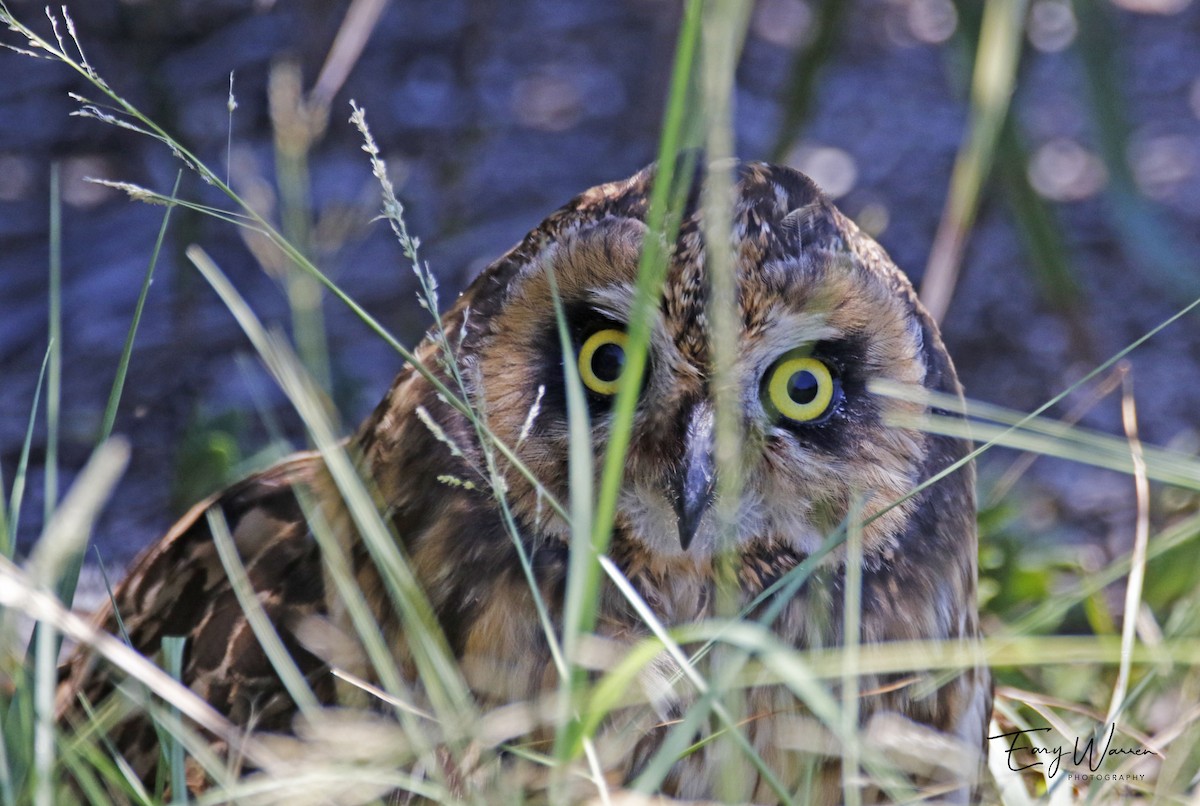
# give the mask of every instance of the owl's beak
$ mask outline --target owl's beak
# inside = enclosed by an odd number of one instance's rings
[[[674,478],[673,493],[673,504],[677,517],[680,545],[686,551],[693,539],[704,515],[714,499],[716,477],[713,453],[714,412],[710,404],[706,401],[695,405],[689,415],[685,438],[684,450]]]

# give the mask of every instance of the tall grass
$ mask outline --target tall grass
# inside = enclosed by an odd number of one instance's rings
[[[1149,481],[1200,492],[1200,460],[1137,441],[1135,397],[1125,393],[1127,436],[1122,440],[1044,418],[1050,407],[1200,304],[1192,304],[1030,415],[923,394],[919,402],[966,417],[930,415],[900,425],[979,439],[974,457],[1002,446],[1126,472],[1137,486],[1140,514],[1135,550],[1088,574],[1066,574],[1048,600],[989,614],[989,637],[980,648],[928,642],[799,650],[781,643],[770,626],[828,553],[844,544],[851,559],[862,551],[860,518],[851,517],[811,556],[741,610],[727,602],[720,618],[697,624],[663,625],[607,553],[636,401],[667,257],[660,244],[674,242],[681,199],[697,166],[683,148],[703,143],[712,157],[731,155],[732,80],[749,13],[746,4],[690,2],[684,8],[648,221],[652,233],[641,260],[628,346],[628,381],[614,403],[610,442],[597,480],[579,378],[567,377],[571,432],[571,500],[558,501],[489,429],[486,404],[472,397],[440,314],[437,284],[412,237],[361,108],[352,109],[372,171],[381,184],[383,213],[416,273],[446,382],[315,266],[307,248],[304,140],[285,142],[281,164],[290,175],[288,223],[278,229],[209,167],[109,86],[87,61],[69,18],[52,16],[53,38],[41,38],[0,4],[0,19],[25,41],[24,50],[59,62],[85,77],[104,102],[79,98],[83,114],[155,139],[228,198],[225,209],[136,186],[119,184],[136,199],[168,205],[110,395],[97,454],[50,517],[32,556],[19,568],[13,555],[42,380],[31,404],[30,427],[6,505],[0,503],[0,604],[5,605],[0,661],[0,805],[47,804],[82,796],[94,802],[183,803],[185,758],[204,771],[213,786],[200,802],[370,803],[399,790],[438,802],[515,803],[533,797],[560,803],[613,799],[602,765],[606,741],[629,741],[647,724],[626,717],[647,710],[637,683],[647,668],[668,656],[680,671],[674,683],[690,703],[630,788],[645,795],[657,791],[678,757],[697,751],[696,732],[712,722],[725,801],[737,802],[749,771],[761,776],[780,802],[804,803],[805,792],[790,790],[744,737],[744,695],[749,687],[777,684],[788,688],[843,750],[845,802],[857,803],[867,779],[898,800],[918,799],[896,758],[862,736],[858,723],[860,679],[866,675],[969,670],[983,654],[1000,678],[996,731],[1051,725],[1053,736],[1035,738],[1048,748],[1113,727],[1125,747],[1151,748],[1155,756],[1108,759],[1103,772],[1147,774],[1145,779],[1068,782],[1044,766],[1026,781],[993,741],[994,795],[1004,802],[1117,802],[1129,794],[1168,801],[1194,797],[1200,761],[1200,629],[1200,585],[1194,580],[1172,599],[1146,606],[1158,558],[1194,562],[1200,514],[1151,519]],[[88,533],[128,456],[112,429],[158,250],[175,205],[201,211],[265,238],[287,258],[297,347],[269,329],[201,246],[188,249],[189,260],[218,294],[301,419],[380,574],[402,623],[417,671],[416,682],[403,675],[354,579],[349,558],[319,506],[301,497],[329,579],[352,624],[355,662],[338,668],[346,700],[374,706],[345,713],[322,708],[254,596],[219,510],[206,516],[224,567],[257,637],[301,712],[295,738],[246,735],[177,682],[179,645],[159,667],[113,636],[99,634],[67,610]],[[475,478],[444,480],[489,489],[523,562],[561,685],[554,702],[517,704],[485,713],[470,693],[422,588],[334,425],[319,317],[310,293],[317,287],[351,310],[472,424],[483,460]],[[570,524],[572,539],[562,626],[551,623],[501,480],[501,466],[517,467],[536,485],[545,503]],[[105,703],[88,703],[89,723],[65,732],[52,719],[58,636],[87,645],[129,680]],[[965,156],[954,182],[967,182],[955,224],[965,238],[991,153],[1003,139],[1004,97],[1016,70],[1009,51],[990,95],[999,106],[977,110],[977,154]],[[169,778],[148,792],[103,733],[132,708],[150,712],[163,739]],[[619,654],[596,646],[596,613],[605,585],[622,595],[644,623],[646,637]],[[1067,615],[1081,608],[1106,609],[1105,588],[1127,576],[1121,630],[1111,612],[1090,633],[1068,634]],[[731,257],[714,248],[714,328],[731,332]],[[727,232],[729,175],[716,169],[703,202],[709,226]],[[726,464],[737,451],[731,401],[718,395],[718,449]],[[200,731],[223,739],[258,771],[245,778],[213,753]],[[47,395],[57,398],[58,315],[51,315]],[[850,573],[844,592],[849,632],[859,615],[861,579]],[[15,628],[17,614],[39,626],[31,649]],[[722,472],[722,500],[733,499],[739,479]],[[535,727],[551,732],[548,745],[526,741]],[[879,387],[876,394],[912,396],[911,390]],[[431,418],[430,430],[461,452]],[[77,782],[70,794],[60,786],[65,772]],[[1001,26],[994,48],[1012,47]],[[55,281],[51,306],[57,312],[61,286]],[[732,365],[718,350],[718,374]],[[840,18],[825,4],[830,27]]]

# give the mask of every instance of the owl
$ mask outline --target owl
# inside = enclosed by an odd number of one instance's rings
[[[885,251],[837,210],[810,179],[786,167],[749,163],[736,166],[730,240],[736,296],[733,354],[738,454],[722,467],[713,459],[716,410],[705,232],[698,175],[671,248],[634,415],[608,557],[657,620],[668,627],[699,623],[722,614],[721,603],[778,607],[770,628],[781,643],[802,652],[843,645],[848,562],[861,582],[858,644],[931,640],[969,646],[978,636],[974,469],[967,463],[930,485],[921,485],[967,456],[968,443],[896,425],[896,416],[921,414],[923,405],[875,393],[877,380],[959,397],[961,389],[936,325]],[[597,479],[611,434],[613,402],[622,384],[639,261],[645,241],[653,165],[632,177],[589,189],[550,216],[475,280],[416,351],[421,363],[451,388],[457,378],[491,433],[520,461],[494,460],[494,484],[482,483],[486,453],[479,428],[422,374],[407,366],[347,444],[428,601],[477,704],[483,709],[545,700],[560,685],[535,587],[553,628],[561,626],[573,531],[547,499],[570,500],[567,373],[575,372],[583,388]],[[202,502],[138,559],[97,622],[114,633],[120,624],[134,647],[152,656],[167,636],[186,636],[182,681],[236,724],[267,732],[288,733],[297,709],[247,622],[216,551],[207,510],[222,513],[263,608],[321,703],[340,701],[328,658],[312,646],[313,625],[353,634],[332,587],[310,524],[315,510],[344,547],[353,577],[401,671],[416,674],[401,617],[319,454],[302,452]],[[660,791],[683,798],[731,797],[764,802],[779,800],[780,784],[809,804],[841,802],[839,748],[786,685],[758,678],[742,690],[743,734],[776,779],[751,769],[740,781],[720,780],[713,725],[697,727],[696,745],[672,763]],[[969,751],[954,770],[932,763],[915,777],[949,801],[966,802],[991,713],[991,681],[983,666],[949,674],[865,675],[858,680],[858,718],[868,738],[874,730],[935,757],[947,743]],[[650,715],[601,749],[605,777],[617,785],[637,778],[696,695],[677,687],[643,705]],[[650,633],[628,595],[606,579],[600,593],[595,631],[609,649],[631,646]],[[58,694],[61,719],[78,720],[80,696],[97,703],[115,686],[112,673],[83,651],[66,666]],[[136,714],[115,725],[109,737],[140,775],[153,780],[159,757],[155,730]],[[823,557],[800,588],[759,598],[844,526],[854,508],[861,517],[861,554],[839,549]],[[665,692],[682,670],[665,654],[642,673]],[[721,501],[720,474],[735,471],[741,480],[737,501]],[[564,352],[557,310],[561,310],[571,348]]]

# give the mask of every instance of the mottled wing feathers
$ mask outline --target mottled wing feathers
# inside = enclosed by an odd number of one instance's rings
[[[311,484],[322,465],[318,454],[299,454],[196,505],[159,541],[138,558],[110,601],[96,615],[98,627],[119,634],[117,612],[134,648],[153,658],[166,636],[186,637],[182,681],[233,722],[269,730],[288,730],[295,707],[248,624],[220,560],[208,524],[207,512],[214,507],[222,511],[248,576],[267,615],[321,700],[331,700],[333,690],[320,662],[300,646],[291,631],[305,616],[325,611],[324,588],[318,547],[308,531],[295,488]],[[103,662],[89,653],[76,653],[63,670],[57,702],[59,717],[73,722],[82,715],[79,696],[96,705],[110,694],[119,681]],[[157,761],[158,751],[153,730],[144,717],[135,716],[124,722],[113,735],[139,773],[145,774]]]

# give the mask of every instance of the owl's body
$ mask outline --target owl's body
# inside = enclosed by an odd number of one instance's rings
[[[973,470],[965,466],[906,500],[906,494],[968,453],[966,443],[885,424],[891,414],[919,414],[921,406],[871,394],[868,383],[885,380],[957,395],[958,383],[939,336],[902,273],[801,174],[758,164],[739,167],[733,234],[739,332],[734,373],[742,401],[739,464],[742,494],[736,506],[716,501],[711,355],[701,210],[688,208],[671,257],[634,422],[609,555],[662,624],[691,624],[718,615],[718,568],[731,557],[739,604],[746,604],[810,555],[859,507],[862,515],[861,641],[973,641],[978,632]],[[295,708],[242,615],[215,550],[204,513],[219,504],[268,614],[323,702],[338,696],[327,667],[295,635],[315,619],[354,634],[328,582],[304,512],[318,508],[348,552],[359,585],[403,671],[413,673],[401,619],[319,456],[306,453],[276,466],[199,505],[136,563],[114,599],[135,648],[153,654],[164,635],[188,635],[184,681],[233,721],[269,731],[288,731]],[[563,357],[547,271],[553,270],[587,400],[598,472],[607,445],[609,412],[620,373],[654,168],[588,191],[557,212],[481,275],[443,317],[471,402],[484,414],[488,427],[560,501],[568,501],[569,434]],[[410,367],[350,441],[481,707],[539,700],[558,687],[558,676],[518,549],[488,482],[477,428]],[[861,678],[860,710],[864,726],[896,714],[978,750],[984,739],[992,695],[986,670],[972,669],[930,687],[927,675]],[[571,530],[526,477],[501,458],[499,467],[515,526],[552,622],[561,625]],[[793,792],[805,774],[804,708],[785,686],[765,683],[746,692],[744,734]],[[845,552],[838,549],[782,608],[771,629],[783,644],[801,649],[842,645]],[[639,641],[650,631],[624,595],[609,584],[601,592],[596,632],[617,647]],[[663,787],[668,794],[706,798],[716,787],[715,764],[707,746],[675,763]],[[652,720],[604,760],[614,782],[635,777],[669,730]],[[75,657],[59,695],[64,714],[79,691],[94,699],[112,689],[110,679],[84,655]],[[144,721],[129,720],[112,735],[147,776],[157,761],[154,733]],[[819,762],[811,802],[841,800],[836,763]],[[417,352],[423,364],[448,380],[439,342],[430,337]],[[658,702],[659,719],[686,711],[689,688]],[[740,791],[745,798],[777,799],[753,773]],[[647,672],[663,685],[678,669],[664,658]],[[945,790],[961,800],[969,790],[953,779]],[[717,523],[717,508],[734,514],[725,532]]]

